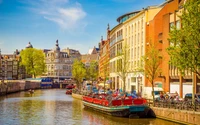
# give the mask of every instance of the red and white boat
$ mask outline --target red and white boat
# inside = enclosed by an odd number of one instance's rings
[[[107,97],[107,95],[103,94],[95,94],[97,95],[89,96],[83,96],[83,104],[85,108],[89,108],[100,112],[114,116],[122,117],[126,117],[133,118],[131,117],[141,118],[145,118],[149,117],[153,118],[156,116],[147,104],[147,100],[143,98],[134,98],[130,97],[115,99],[113,99],[114,97],[110,101],[106,99]]]

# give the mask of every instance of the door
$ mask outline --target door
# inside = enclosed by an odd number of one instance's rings
[[[131,85],[131,92],[136,91],[136,86],[135,85]]]

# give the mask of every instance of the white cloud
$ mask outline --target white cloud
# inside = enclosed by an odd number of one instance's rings
[[[46,19],[54,22],[58,24],[62,30],[63,29],[72,30],[74,28],[80,27],[80,26],[84,27],[84,23],[81,21],[86,15],[86,14],[81,8],[77,7],[71,7],[67,8],[58,8],[57,12],[54,13],[56,14],[51,14],[47,12],[41,12],[45,15],[44,18]]]
[[[64,9],[60,8],[59,11],[59,12],[61,15],[61,17],[62,15],[64,19],[65,18],[70,19],[70,20],[75,22],[85,17],[86,15],[86,13],[80,8],[70,8]]]
[[[36,12],[44,17],[44,19],[46,19],[55,23],[63,30],[67,30],[69,31],[73,30],[77,28],[83,28],[86,26],[86,22],[84,22],[84,19],[87,14],[86,13],[82,8],[81,4],[77,2],[73,4],[68,1],[70,0],[39,0],[39,2],[34,1],[30,1],[28,2],[24,0],[19,0],[22,2],[27,4],[31,4],[34,8],[30,8],[35,12]]]

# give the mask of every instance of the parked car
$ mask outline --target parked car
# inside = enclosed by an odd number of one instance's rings
[[[192,100],[192,93],[187,93],[184,98],[185,101],[189,101]],[[199,102],[200,102],[200,93],[196,93],[198,94],[195,94],[195,100]]]
[[[195,98],[196,98],[197,101],[200,102],[200,93],[197,93]]]

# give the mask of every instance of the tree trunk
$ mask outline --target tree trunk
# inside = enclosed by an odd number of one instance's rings
[[[93,79],[92,82],[90,91],[92,94],[93,83]]]
[[[153,102],[153,106],[155,106],[155,101],[154,90],[154,86],[153,81],[151,82],[152,86],[152,90]]]
[[[34,71],[34,78],[36,78],[36,75]]]
[[[32,78],[36,78],[35,75],[35,73],[33,73],[32,76]]]
[[[125,81],[127,79],[123,78],[123,85],[124,83],[123,87],[123,91],[125,94],[126,90],[126,86]]]
[[[104,80],[104,95],[105,93],[105,86],[106,80]]]
[[[80,87],[78,79],[76,85],[78,90],[80,90]]]

